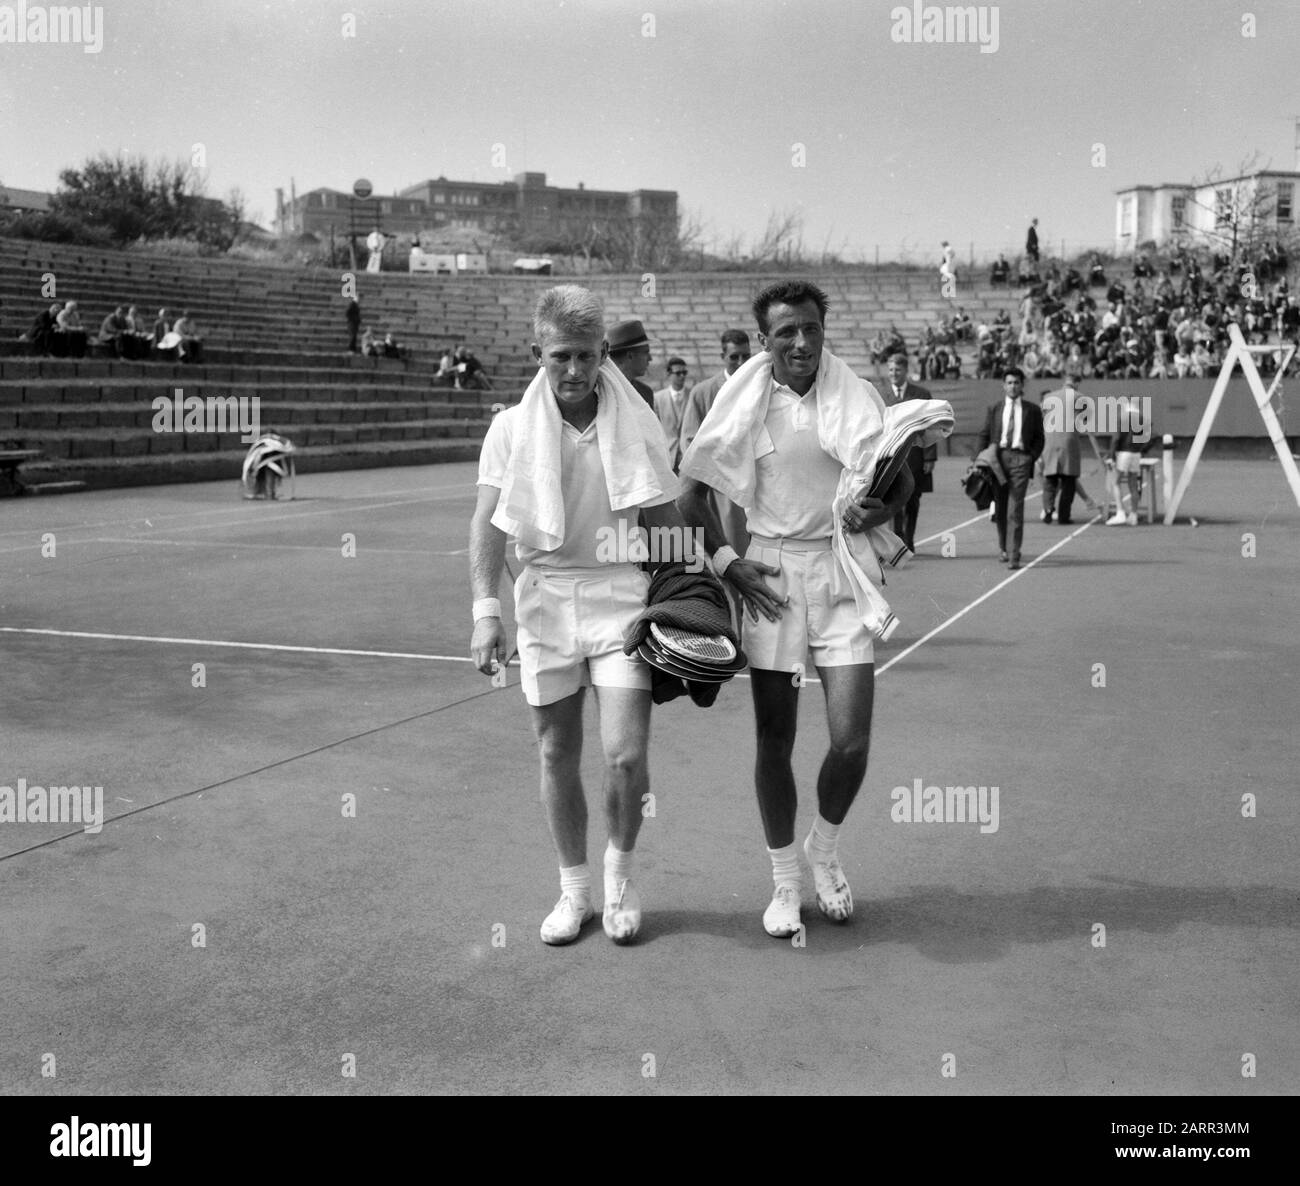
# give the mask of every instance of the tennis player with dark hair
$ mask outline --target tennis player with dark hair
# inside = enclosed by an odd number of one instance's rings
[[[635,939],[642,921],[641,900],[632,880],[632,859],[648,785],[647,746],[651,704],[651,670],[637,654],[624,654],[624,637],[646,606],[649,578],[627,555],[605,563],[601,539],[638,539],[638,511],[649,527],[687,547],[675,498],[679,490],[657,418],[609,359],[601,303],[589,290],[568,284],[545,291],[535,308],[533,355],[541,367],[519,403],[495,416],[483,444],[470,540],[474,627],[470,648],[474,664],[486,674],[508,659],[498,593],[508,534],[517,537],[516,557],[525,566],[514,587],[522,686],[532,712],[541,763],[541,796],[559,859],[561,898],[540,929],[544,943],[572,942],[594,912],[587,856],[587,806],[581,778],[584,694],[588,684],[595,688],[605,769],[605,812],[609,838],[604,860],[604,930],[617,943]]]
[[[737,589],[744,603],[743,646],[750,662],[757,740],[755,784],[776,889],[762,920],[769,935],[789,936],[800,930],[802,874],[795,839],[797,796],[791,761],[796,734],[799,691],[809,656],[820,675],[826,703],[830,744],[817,780],[817,816],[801,848],[813,874],[818,908],[829,919],[844,922],[853,914],[853,898],[837,854],[838,834],[866,774],[874,690],[873,634],[859,609],[858,595],[881,600],[877,591],[857,589],[843,559],[842,534],[881,530],[907,502],[912,490],[911,473],[904,464],[883,498],[845,504],[838,530],[835,508],[850,454],[878,436],[887,411],[879,392],[823,347],[828,298],[816,285],[793,280],[765,288],[752,303],[763,352],[741,365],[723,386],[682,461],[683,493],[678,503],[689,526],[701,528],[716,571]],[[726,543],[710,496],[717,490],[745,509],[750,543],[743,560]]]

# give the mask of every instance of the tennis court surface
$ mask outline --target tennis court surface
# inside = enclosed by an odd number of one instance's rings
[[[1183,508],[1200,526],[1043,525],[1028,499],[1024,570],[998,565],[993,527],[959,492],[961,459],[943,458],[921,512],[919,556],[885,590],[903,624],[878,654],[876,712],[868,777],[840,840],[858,911],[846,927],[820,920],[805,885],[804,945],[768,938],[759,921],[772,889],[752,787],[753,729],[747,680],[733,680],[708,711],[682,700],[654,709],[650,816],[642,830],[635,873],[647,914],[639,943],[615,948],[595,921],[570,948],[544,947],[537,929],[559,892],[537,790],[536,756],[516,668],[502,690],[470,668],[466,544],[475,466],[460,464],[299,477],[296,502],[244,503],[234,481],[5,501],[0,512],[1,786],[103,786],[104,825],[0,822],[0,1091],[7,1093],[1115,1093],[1294,1094],[1300,1087],[1296,753],[1300,517],[1276,461],[1203,461]],[[997,788],[997,823],[896,820],[918,786]],[[807,832],[826,732],[818,685],[801,696],[799,834]],[[599,764],[590,727],[585,767],[593,820],[588,852],[600,881]]]

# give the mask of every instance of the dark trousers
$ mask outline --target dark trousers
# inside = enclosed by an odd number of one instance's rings
[[[907,545],[911,549],[915,551],[914,537],[919,515],[919,510],[922,494],[918,483],[907,503],[896,514],[893,521],[893,530]]]
[[[355,353],[359,352],[358,342],[359,322],[357,323],[349,323],[349,340],[348,351]]]
[[[1071,512],[1076,491],[1077,479],[1076,475],[1052,474],[1044,476],[1043,495],[1043,507],[1045,512],[1051,514],[1056,507],[1058,492],[1059,490],[1059,511],[1058,518],[1061,523],[1071,522]]]
[[[1033,457],[1026,451],[999,448],[998,454],[1000,462],[1009,480],[998,487],[995,499],[995,520],[1000,550],[1008,553],[1012,561],[1019,561],[1023,536],[1025,496],[1034,467]]]

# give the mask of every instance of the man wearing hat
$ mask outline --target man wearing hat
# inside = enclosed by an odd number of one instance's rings
[[[1001,560],[1014,570],[1020,568],[1025,496],[1035,463],[1044,449],[1043,414],[1040,408],[1023,400],[1024,374],[1019,367],[1011,367],[1004,374],[1004,399],[989,407],[971,460],[992,445],[997,447],[997,457],[1008,479],[998,487],[995,502],[994,522],[997,530]]]
[[[632,319],[618,322],[608,331],[609,357],[651,408],[656,408],[653,390],[639,379],[647,373],[651,356],[650,346],[641,320]]]

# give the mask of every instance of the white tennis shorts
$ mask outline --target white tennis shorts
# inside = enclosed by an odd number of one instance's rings
[[[1139,474],[1141,470],[1141,454],[1137,452],[1118,451],[1115,455],[1115,465],[1117,473],[1130,474]]]
[[[751,668],[773,671],[808,671],[809,659],[814,666],[830,667],[874,663],[873,639],[858,613],[850,584],[831,550],[829,540],[768,539],[756,536],[752,539],[745,558],[781,568],[780,575],[763,577],[779,599],[790,598],[779,619],[773,623],[760,615],[757,624],[745,613],[742,628],[743,646]]]
[[[651,668],[637,655],[626,656],[622,650],[627,631],[646,606],[650,576],[635,566],[622,564],[590,568],[550,568],[527,565],[515,584],[517,641],[521,668],[521,682],[528,704],[539,707],[564,699],[587,685],[651,690]]]

